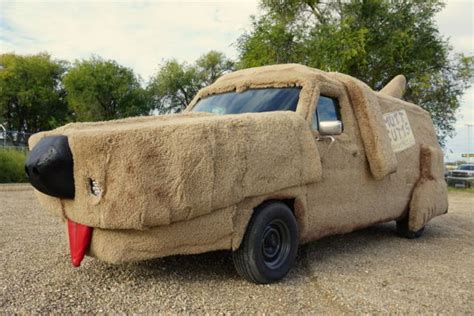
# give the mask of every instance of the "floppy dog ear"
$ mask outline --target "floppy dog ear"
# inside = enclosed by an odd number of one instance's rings
[[[372,89],[362,82],[347,75],[336,73],[332,74],[343,82],[347,89],[355,116],[357,121],[372,175],[376,180],[380,180],[397,171],[397,159],[394,151],[391,145],[391,141],[388,132],[382,113],[377,94]]]

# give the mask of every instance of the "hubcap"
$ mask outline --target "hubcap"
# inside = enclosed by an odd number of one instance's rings
[[[265,264],[268,268],[272,269],[276,269],[284,263],[288,256],[290,249],[291,243],[289,230],[286,224],[278,219],[274,220],[267,225],[264,230],[262,242],[262,252]]]

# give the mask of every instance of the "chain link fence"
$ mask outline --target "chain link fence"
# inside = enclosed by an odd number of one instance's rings
[[[13,131],[6,130],[3,125],[0,124],[0,149],[14,149],[22,151],[28,151],[28,140],[32,133]]]

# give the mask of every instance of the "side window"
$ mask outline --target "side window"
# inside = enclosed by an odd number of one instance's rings
[[[337,122],[337,121],[341,122],[340,106],[338,100],[335,98],[320,95],[312,123],[312,128],[319,131],[320,122]]]

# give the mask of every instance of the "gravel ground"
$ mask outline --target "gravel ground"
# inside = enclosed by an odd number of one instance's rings
[[[32,192],[28,186],[3,186],[0,191],[0,313],[87,313],[110,312],[145,313],[167,312],[176,313],[217,313],[221,312],[246,313],[367,313],[378,312],[471,314],[474,310],[474,193],[450,192],[450,213],[431,221],[423,237],[417,240],[405,240],[394,235],[394,223],[380,225],[346,235],[329,237],[302,247],[299,252],[296,266],[283,282],[271,285],[254,285],[243,280],[235,273],[229,252],[217,252],[193,256],[180,256],[129,264],[111,265],[86,257],[81,268],[75,269],[70,266],[65,231],[59,220],[40,210]]]

